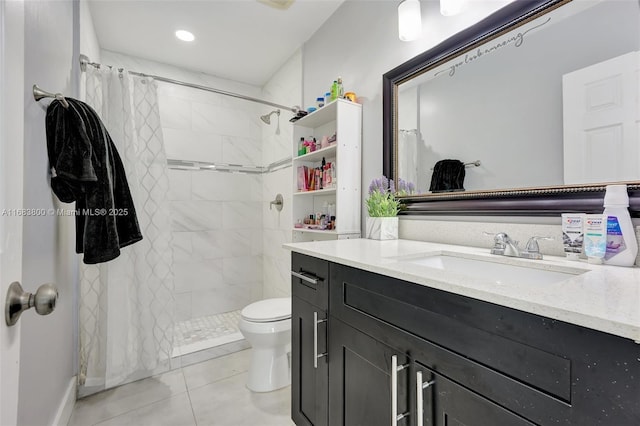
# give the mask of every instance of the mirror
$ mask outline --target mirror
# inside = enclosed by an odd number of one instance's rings
[[[594,0],[552,1],[514,2],[477,24],[383,75],[385,175],[415,183],[419,193],[405,198],[406,213],[438,212],[556,214],[561,211],[601,211],[604,185],[611,182],[626,182],[630,187],[632,213],[638,210],[637,192],[640,187],[640,111],[638,107],[640,64],[640,5],[637,0],[601,1]]]

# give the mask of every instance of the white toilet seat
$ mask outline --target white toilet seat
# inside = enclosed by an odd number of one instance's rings
[[[291,298],[271,298],[252,303],[241,310],[241,317],[246,321],[260,323],[272,322],[284,320],[291,318]]]

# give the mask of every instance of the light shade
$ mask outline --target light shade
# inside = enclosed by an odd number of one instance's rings
[[[458,14],[462,12],[466,6],[466,0],[440,0],[440,11],[443,16],[452,16]]]
[[[189,42],[194,41],[195,37],[191,32],[184,30],[178,30],[175,32],[175,36],[179,39],[183,41]]]
[[[411,41],[420,38],[422,34],[421,9],[419,0],[403,0],[398,7],[398,28],[400,41]]]

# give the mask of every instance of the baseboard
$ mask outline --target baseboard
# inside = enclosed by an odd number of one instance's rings
[[[54,426],[65,426],[68,424],[72,414],[74,405],[76,400],[76,384],[77,380],[76,376],[73,376],[70,381],[63,398],[61,401],[57,411],[56,416],[52,424]]]

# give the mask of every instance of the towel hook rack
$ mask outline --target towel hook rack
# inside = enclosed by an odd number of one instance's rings
[[[54,98],[61,102],[64,108],[69,108],[69,104],[65,98],[61,93],[54,93],[48,92],[42,89],[35,83],[33,86],[33,94],[35,101],[39,101],[44,98]]]
[[[477,167],[481,166],[481,161],[479,160],[478,160],[471,162],[463,163],[465,167]],[[430,170],[434,170],[433,166]]]

